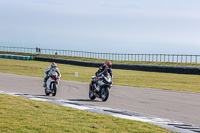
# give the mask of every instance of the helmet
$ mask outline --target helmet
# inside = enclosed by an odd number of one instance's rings
[[[54,71],[57,67],[57,64],[54,62],[51,63],[51,67]]]
[[[110,61],[106,61],[104,65],[107,66],[105,67],[109,69],[112,68],[112,63]]]

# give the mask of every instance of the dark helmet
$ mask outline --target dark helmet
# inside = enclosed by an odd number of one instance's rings
[[[112,68],[112,63],[110,61],[106,61],[104,65],[107,66],[105,67],[109,69]]]

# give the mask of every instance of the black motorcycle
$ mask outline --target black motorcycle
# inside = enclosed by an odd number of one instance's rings
[[[105,72],[102,74],[101,75],[97,81],[96,76],[93,76],[91,77],[92,79],[91,83],[89,85],[89,97],[92,101],[93,100],[97,97],[103,99],[101,100],[105,102],[108,99],[109,95],[109,89],[111,88],[113,81],[112,83],[112,78],[108,72]]]

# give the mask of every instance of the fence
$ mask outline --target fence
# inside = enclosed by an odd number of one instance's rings
[[[93,58],[110,60],[125,61],[141,61],[160,62],[166,62],[185,63],[200,63],[200,55],[188,55],[170,54],[132,54],[114,53],[101,53],[93,52],[79,51],[67,50],[49,49],[32,48],[18,47],[0,46],[0,51],[15,52],[33,53],[42,54],[46,54],[53,55],[57,54],[58,55],[69,56],[80,57]]]

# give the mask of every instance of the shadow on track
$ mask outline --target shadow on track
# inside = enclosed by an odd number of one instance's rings
[[[97,100],[84,99],[68,99],[66,100],[72,101],[76,101],[89,102],[102,102]]]

